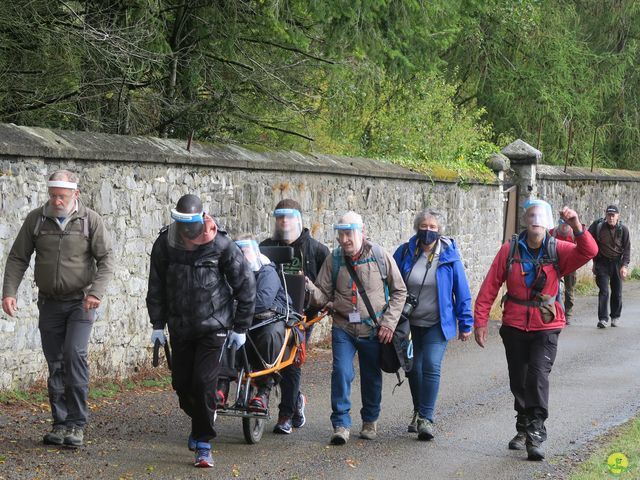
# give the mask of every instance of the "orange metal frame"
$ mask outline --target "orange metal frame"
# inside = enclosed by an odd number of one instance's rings
[[[286,360],[281,360],[283,358],[292,334],[292,330],[296,328],[300,330],[305,330],[310,326],[320,321],[328,315],[328,310],[325,309],[320,311],[317,316],[306,322],[306,317],[303,317],[302,321],[291,327],[286,329],[284,342],[280,352],[277,358],[276,363],[273,367],[255,372],[245,373],[245,378],[256,379],[254,378],[273,373],[283,369],[291,365],[294,362],[298,347],[295,343],[291,348],[290,354]]]

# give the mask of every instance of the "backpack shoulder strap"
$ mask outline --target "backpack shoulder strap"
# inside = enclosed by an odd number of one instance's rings
[[[333,250],[332,255],[332,285],[334,291],[337,284],[337,279],[338,275],[342,262],[342,250],[339,246]]]
[[[548,262],[552,263],[559,275],[560,271],[558,258],[557,247],[557,239],[551,236],[548,238],[546,252],[548,258]]]
[[[602,218],[601,217],[598,221],[596,228],[596,241],[598,240],[600,233],[604,223],[604,219]]]
[[[388,272],[383,249],[378,244],[372,243],[372,252],[373,254],[381,274],[383,280],[386,284],[387,276]]]
[[[34,226],[33,236],[35,240],[39,235],[43,224],[46,218],[44,214],[42,214],[38,216],[35,227]]]
[[[509,253],[508,255],[506,268],[505,281],[511,270],[517,250],[518,242],[518,234],[514,233],[511,238],[510,243]]]

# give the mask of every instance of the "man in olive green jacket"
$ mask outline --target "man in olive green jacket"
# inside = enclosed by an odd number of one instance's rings
[[[100,216],[80,203],[76,174],[60,169],[51,175],[48,182],[49,201],[43,206],[30,212],[22,226],[8,256],[4,276],[2,296],[2,308],[7,315],[13,316],[17,308],[17,291],[35,250],[36,254],[34,278],[38,289],[39,327],[44,355],[49,368],[48,389],[53,421],[53,430],[44,436],[44,444],[83,446],[83,430],[88,418],[87,400],[89,376],[87,353],[89,338],[96,313],[113,271],[113,258],[110,240]]]

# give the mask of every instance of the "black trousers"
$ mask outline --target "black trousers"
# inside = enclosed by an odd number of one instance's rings
[[[295,411],[297,400],[300,393],[301,380],[302,372],[301,368],[292,364],[280,372],[281,374],[280,388],[281,392],[281,401],[279,405],[279,416],[292,417]],[[313,324],[306,332],[306,342],[308,342],[313,329]],[[312,318],[310,313],[307,318]]]
[[[274,363],[282,348],[284,341],[286,325],[282,319],[253,330],[249,330],[249,337],[247,343],[247,352],[249,361],[253,370],[257,371],[269,368],[265,364],[270,364]],[[255,378],[255,383],[260,387],[270,389],[278,383],[280,379],[280,374],[269,374]]]
[[[596,279],[596,283],[599,289],[598,302],[598,319],[602,321],[609,321],[609,301],[610,303],[610,315],[613,320],[621,316],[622,302],[622,280],[620,274],[620,261],[616,259],[610,259],[599,257],[594,263]],[[611,291],[609,289],[610,285]]]
[[[529,438],[534,432],[538,442],[546,440],[546,430],[544,426],[544,422],[548,416],[549,386],[549,375],[556,357],[560,329],[528,332],[503,325],[500,329],[507,359],[511,391],[514,396],[514,407],[520,420],[526,420],[526,433]]]
[[[191,433],[194,439],[201,441],[208,441],[216,436],[214,425],[216,404],[215,395],[222,351],[226,337],[226,331],[221,330],[197,337],[187,339],[171,334],[172,360],[172,385],[178,396],[181,409],[191,418]]]

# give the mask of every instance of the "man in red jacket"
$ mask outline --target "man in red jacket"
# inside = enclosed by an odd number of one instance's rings
[[[556,298],[560,279],[585,264],[598,253],[597,245],[590,233],[584,229],[575,211],[565,206],[559,216],[572,228],[576,243],[557,242],[547,232],[553,225],[553,217],[550,205],[542,200],[529,200],[525,205],[524,223],[527,228],[519,236],[513,261],[509,262],[510,242],[503,244],[495,258],[478,294],[475,306],[475,340],[483,348],[487,340],[487,325],[490,310],[502,284],[506,281],[507,293],[503,299],[504,303],[502,323],[500,334],[504,344],[509,373],[511,391],[514,396],[514,407],[517,413],[516,429],[518,434],[509,442],[509,448],[519,450],[526,448],[529,460],[543,460],[544,454],[541,445],[547,438],[544,422],[548,416],[549,376],[556,356],[558,337],[565,324],[564,312]],[[557,254],[557,261],[550,262],[552,248],[554,242]]]

